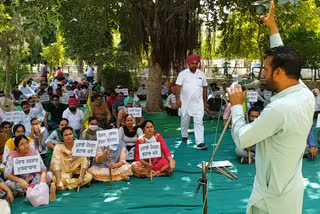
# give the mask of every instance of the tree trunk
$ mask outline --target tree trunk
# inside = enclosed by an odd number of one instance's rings
[[[9,93],[10,93],[11,86],[10,81],[11,78],[10,77],[11,63],[10,65],[11,57],[10,49],[11,48],[7,47],[6,61],[5,65],[6,73],[6,92]]]
[[[78,67],[77,71],[78,69],[78,74],[82,75],[83,74],[83,70],[84,64],[82,59],[81,58],[78,62]]]
[[[153,62],[149,73],[149,78],[147,87],[148,87],[147,101],[146,110],[149,112],[161,112],[163,109],[163,105],[161,93],[162,72],[161,66],[158,62]]]

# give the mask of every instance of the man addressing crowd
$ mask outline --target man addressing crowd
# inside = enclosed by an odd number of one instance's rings
[[[266,52],[267,58],[265,62],[263,73],[262,73],[266,80],[266,89],[273,92],[274,96],[271,97],[271,103],[269,103],[254,122],[246,124],[242,105],[245,99],[245,95],[240,86],[228,90],[231,105],[232,121],[232,136],[238,147],[247,148],[256,144],[256,175],[253,190],[248,203],[247,213],[260,214],[264,213],[281,214],[298,214],[302,213],[303,196],[304,188],[302,173],[302,160],[308,134],[312,126],[315,103],[314,97],[308,88],[299,80],[301,68],[301,61],[299,56],[293,48],[283,46],[274,17],[274,3],[272,0],[268,17],[262,17],[262,19],[271,31],[271,49]]]

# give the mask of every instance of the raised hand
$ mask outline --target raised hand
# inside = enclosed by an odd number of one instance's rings
[[[261,18],[268,28],[270,29],[272,35],[273,34],[278,33],[278,28],[276,24],[275,17],[275,8],[274,1],[272,0],[270,2],[270,6],[269,13],[267,17],[263,16],[261,16]]]

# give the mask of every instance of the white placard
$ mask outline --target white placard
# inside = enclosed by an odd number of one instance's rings
[[[72,156],[80,156],[91,157],[95,157],[96,155],[98,143],[97,141],[83,140],[75,140],[72,152]]]
[[[214,167],[212,168],[219,167],[229,167],[234,165],[229,161],[227,160],[225,161],[213,161],[210,167],[210,168]],[[197,167],[202,168],[202,164],[198,164]],[[208,162],[206,162],[206,165],[208,165]]]
[[[156,143],[149,143],[139,144],[139,151],[140,159],[145,159],[161,157],[161,146],[159,142],[154,142]]]
[[[33,155],[35,156],[30,156],[13,158],[14,172],[15,175],[18,175],[32,173],[39,172],[41,171],[40,164],[40,155]]]
[[[249,91],[247,92],[248,96],[248,102],[253,103],[257,102],[258,100],[258,92]]]
[[[75,96],[75,93],[72,91],[66,91],[65,93],[70,97]]]
[[[48,94],[44,94],[46,95],[43,95],[39,97],[40,103],[47,102],[51,101],[50,100],[50,96]]]
[[[263,93],[264,99],[268,99],[266,100],[270,99],[271,95],[272,97],[272,92],[270,91],[264,91]]]
[[[320,127],[320,113],[318,113],[317,121],[316,126],[317,128]]]
[[[142,108],[140,107],[136,107],[138,108],[128,108],[127,113],[132,115],[133,117],[138,118],[142,117]]]
[[[17,122],[22,121],[21,112],[22,111],[13,111],[9,112],[5,112],[5,116],[3,120],[4,121],[13,122]]]
[[[118,129],[108,129],[110,130],[97,131],[97,137],[98,145],[101,146],[108,146],[116,144],[119,144],[119,136]]]
[[[128,88],[123,88],[121,89],[115,89],[115,91],[117,94],[121,92],[125,95],[123,96],[128,96]]]

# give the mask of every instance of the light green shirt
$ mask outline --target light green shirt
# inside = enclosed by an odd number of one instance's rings
[[[303,193],[304,189],[302,173],[302,160],[307,138],[313,123],[313,116],[315,105],[315,100],[313,95],[309,89],[302,83],[290,87],[271,97],[271,103],[267,105],[258,118],[250,124],[246,124],[242,105],[236,105],[231,107],[232,119],[232,136],[237,146],[241,148],[246,148],[256,144],[256,175],[253,190],[248,203],[247,213],[272,213],[277,214],[284,213],[297,214],[302,212]],[[275,34],[271,36],[271,48],[283,44],[279,34]]]

